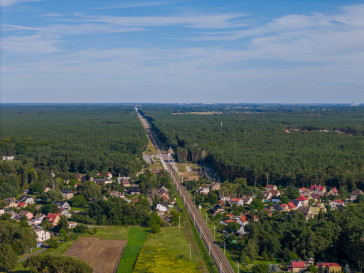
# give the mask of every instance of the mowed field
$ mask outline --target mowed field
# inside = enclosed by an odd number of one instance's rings
[[[126,240],[106,240],[98,238],[92,237],[82,237],[70,248],[63,255],[73,256],[77,257],[89,264],[93,269],[93,273],[112,273],[116,272],[122,253],[127,242]]]

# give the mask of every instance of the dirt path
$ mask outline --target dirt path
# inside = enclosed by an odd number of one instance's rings
[[[18,263],[24,261],[30,257],[34,255],[40,254],[41,253],[45,251],[47,249],[45,248],[41,248],[41,249],[33,253],[27,255],[23,257],[18,260]]]

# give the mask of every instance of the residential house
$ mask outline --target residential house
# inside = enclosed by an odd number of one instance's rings
[[[209,187],[204,186],[203,188],[201,185],[197,191],[199,194],[208,195],[210,190]]]
[[[322,195],[325,193],[326,193],[326,189],[325,186],[319,185],[312,185],[310,189],[313,192],[321,196]]]
[[[45,218],[47,217],[43,214],[37,213],[32,220],[32,222],[34,225],[38,225],[41,224],[44,219]]]
[[[32,219],[33,218],[33,214],[31,212],[27,211],[23,211],[19,212],[19,213],[16,218],[17,218],[19,221],[22,216],[26,216],[28,220]]]
[[[160,215],[164,215],[167,211],[167,207],[161,204],[157,204],[156,206],[157,214]]]
[[[44,190],[45,193],[51,190],[51,188],[50,187],[46,187]]]
[[[4,214],[5,212],[5,210],[4,209],[0,209],[0,216]]]
[[[69,221],[68,224],[68,228],[71,229],[75,228],[78,224],[77,222]]]
[[[5,211],[5,214],[9,214],[11,219],[13,219],[18,215],[13,211]]]
[[[289,208],[288,204],[281,204],[281,206],[280,206],[283,211],[290,211],[290,206]]]
[[[24,203],[28,205],[30,205],[34,204],[34,200],[33,198],[26,195],[23,195],[23,196],[19,198],[19,202]]]
[[[56,213],[48,213],[47,218],[48,221],[53,227],[58,225],[61,215],[62,214]]]
[[[123,198],[125,198],[125,193],[122,193],[118,191],[111,191],[110,194],[112,197]]]
[[[45,241],[51,238],[50,232],[46,231],[45,231],[42,229],[35,229],[35,232],[37,236],[37,239],[36,239],[38,243],[44,242]]]
[[[104,185],[111,184],[113,181],[110,179],[94,179],[94,182],[99,185]]]
[[[339,194],[338,189],[337,191],[336,187],[332,188],[331,188],[329,192],[326,194],[329,195],[338,196]]]
[[[326,208],[318,207],[311,206],[309,210],[308,216],[311,218],[313,218],[322,212],[326,212]]]
[[[217,182],[213,182],[211,186],[211,190],[213,191],[217,191],[221,189],[221,183]]]
[[[299,193],[302,194],[304,194],[306,190],[306,189],[307,188],[303,187],[299,189]]]
[[[2,160],[14,160],[15,156],[2,156]]]
[[[287,203],[287,204],[290,210],[296,210],[297,209],[293,202],[291,202]]]
[[[70,200],[74,195],[73,191],[69,189],[64,189],[63,191],[62,189],[63,199]]]
[[[338,273],[342,272],[342,268],[339,264],[335,263],[319,262],[321,263],[317,263],[318,272],[321,273]]]
[[[4,200],[6,203],[5,209],[6,208],[17,207],[17,203],[15,197],[10,197],[12,198],[8,198]]]
[[[249,222],[246,217],[246,215],[244,215],[244,216],[236,218],[236,222],[240,225],[238,226],[246,226]]]
[[[215,205],[213,209],[212,207],[212,210],[213,214],[217,215],[215,214],[219,213],[225,213],[225,209],[220,205]]]
[[[107,172],[107,179],[110,179],[114,176],[110,173],[112,172]]]
[[[230,200],[230,196],[224,196],[220,195],[220,200],[224,202],[229,202]]]
[[[123,184],[124,188],[128,188],[131,187],[131,183],[130,183],[129,179],[125,178],[122,180],[122,186]]]
[[[302,273],[302,272],[306,271],[307,267],[304,262],[291,262],[291,272],[294,273]]]
[[[270,191],[265,191],[263,199],[265,200],[269,200],[276,197],[280,196],[280,191],[276,190],[268,190]]]
[[[289,202],[293,203],[293,204],[296,208],[297,209],[302,206],[302,203],[298,200],[292,200]]]
[[[339,206],[345,206],[345,203],[342,201],[338,199],[337,199],[333,201],[328,202],[330,203],[329,204],[331,208],[331,209],[335,208]]]
[[[282,211],[283,210],[280,204],[274,204],[272,208],[273,211]]]
[[[356,200],[358,195],[362,195],[364,194],[363,191],[362,191],[359,189],[356,190],[351,193],[350,198],[348,198],[348,200],[353,201],[355,201]]]
[[[275,185],[271,185],[267,184],[265,188],[266,193],[267,192],[273,190],[277,190],[277,186]]]
[[[70,206],[68,202],[64,201],[55,201],[54,204],[56,204],[58,208],[58,209],[62,210],[61,209],[65,210],[69,210],[70,208]]]
[[[305,196],[301,195],[300,196],[300,197],[295,200],[299,201],[301,207],[302,206],[308,206],[309,201]]]
[[[242,199],[238,198],[231,198],[229,202],[230,207],[231,206],[235,205],[234,204],[238,206],[242,206],[244,205],[244,201]]]
[[[17,202],[17,207],[20,208],[24,208],[28,205],[26,203],[20,202],[18,204]]]
[[[251,204],[253,200],[252,196],[243,195],[241,199],[243,200],[244,204],[249,205]]]
[[[139,185],[135,184],[132,184],[130,188],[130,194],[133,195],[138,195],[142,192],[140,192],[140,188]]]
[[[304,214],[307,220],[308,219],[310,218],[309,211],[310,213],[310,207],[308,206],[302,206],[298,208],[297,211]]]

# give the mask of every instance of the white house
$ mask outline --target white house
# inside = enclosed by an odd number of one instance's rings
[[[15,156],[3,156],[2,159],[5,160],[14,160]]]
[[[0,215],[2,215],[6,212],[5,211],[4,209],[0,209]]]
[[[252,196],[246,196],[246,195],[242,197],[242,201],[243,199],[244,204],[249,205],[251,204],[253,200]]]
[[[234,206],[234,204],[238,206],[242,206],[244,205],[244,201],[242,199],[238,198],[231,198],[229,203],[231,207],[233,204]]]
[[[63,209],[68,210],[70,209],[70,206],[68,202],[60,201],[56,201],[53,203],[57,205],[59,209]]]
[[[230,196],[220,196],[220,200],[224,202],[229,202],[230,200]]]
[[[204,195],[208,195],[210,190],[209,187],[199,187],[198,191],[199,193]]]
[[[25,195],[19,198],[19,202],[24,203],[28,205],[34,204],[34,199],[31,197]]]
[[[167,207],[161,204],[157,204],[156,207],[158,215],[164,215],[165,212],[167,212]]]
[[[50,239],[51,235],[50,237],[50,232],[46,231],[45,231],[42,229],[36,229],[35,232],[37,236],[37,242],[43,242],[49,239]]]

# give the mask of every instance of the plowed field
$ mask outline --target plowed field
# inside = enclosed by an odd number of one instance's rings
[[[90,237],[82,237],[70,248],[63,255],[73,256],[77,257],[89,264],[93,269],[93,273],[112,273],[116,272],[123,250],[127,242],[126,240],[103,240],[98,238]]]

